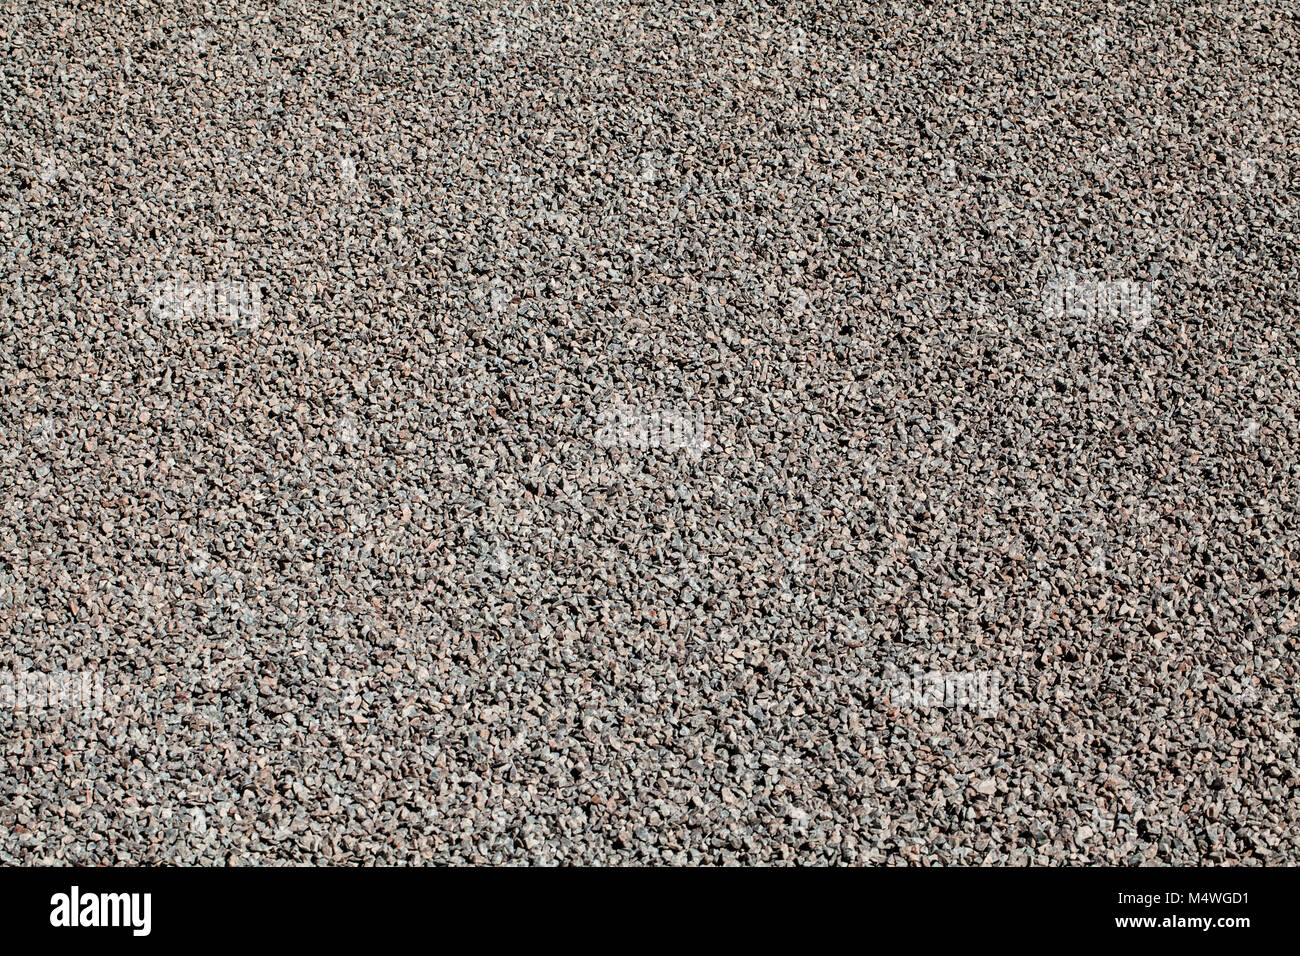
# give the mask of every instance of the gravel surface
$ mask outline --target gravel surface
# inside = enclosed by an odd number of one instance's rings
[[[62,4],[17,0],[0,11],[0,855],[4,863],[1300,863],[1296,714],[1300,465],[1296,152],[1300,67],[1295,3],[855,3],[290,3],[255,12],[227,4]]]

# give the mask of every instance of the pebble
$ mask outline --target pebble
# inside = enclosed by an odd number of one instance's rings
[[[440,2],[170,15],[107,5],[60,12],[41,0],[5,15],[0,246],[0,674],[83,692],[56,706],[0,707],[0,863],[73,864],[1295,864],[1300,857],[1296,710],[1300,344],[1295,327],[1295,21],[1264,5],[1214,15],[1159,6],[1125,19],[1070,0],[1050,12],[891,2],[848,11],[824,5]]]

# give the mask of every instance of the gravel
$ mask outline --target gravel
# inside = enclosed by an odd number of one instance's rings
[[[295,3],[239,14],[224,6],[75,5],[25,0],[0,12],[0,862],[15,863],[1293,864],[1300,861],[1296,697],[1300,361],[1295,169],[1299,64],[1294,4],[734,3]]]

